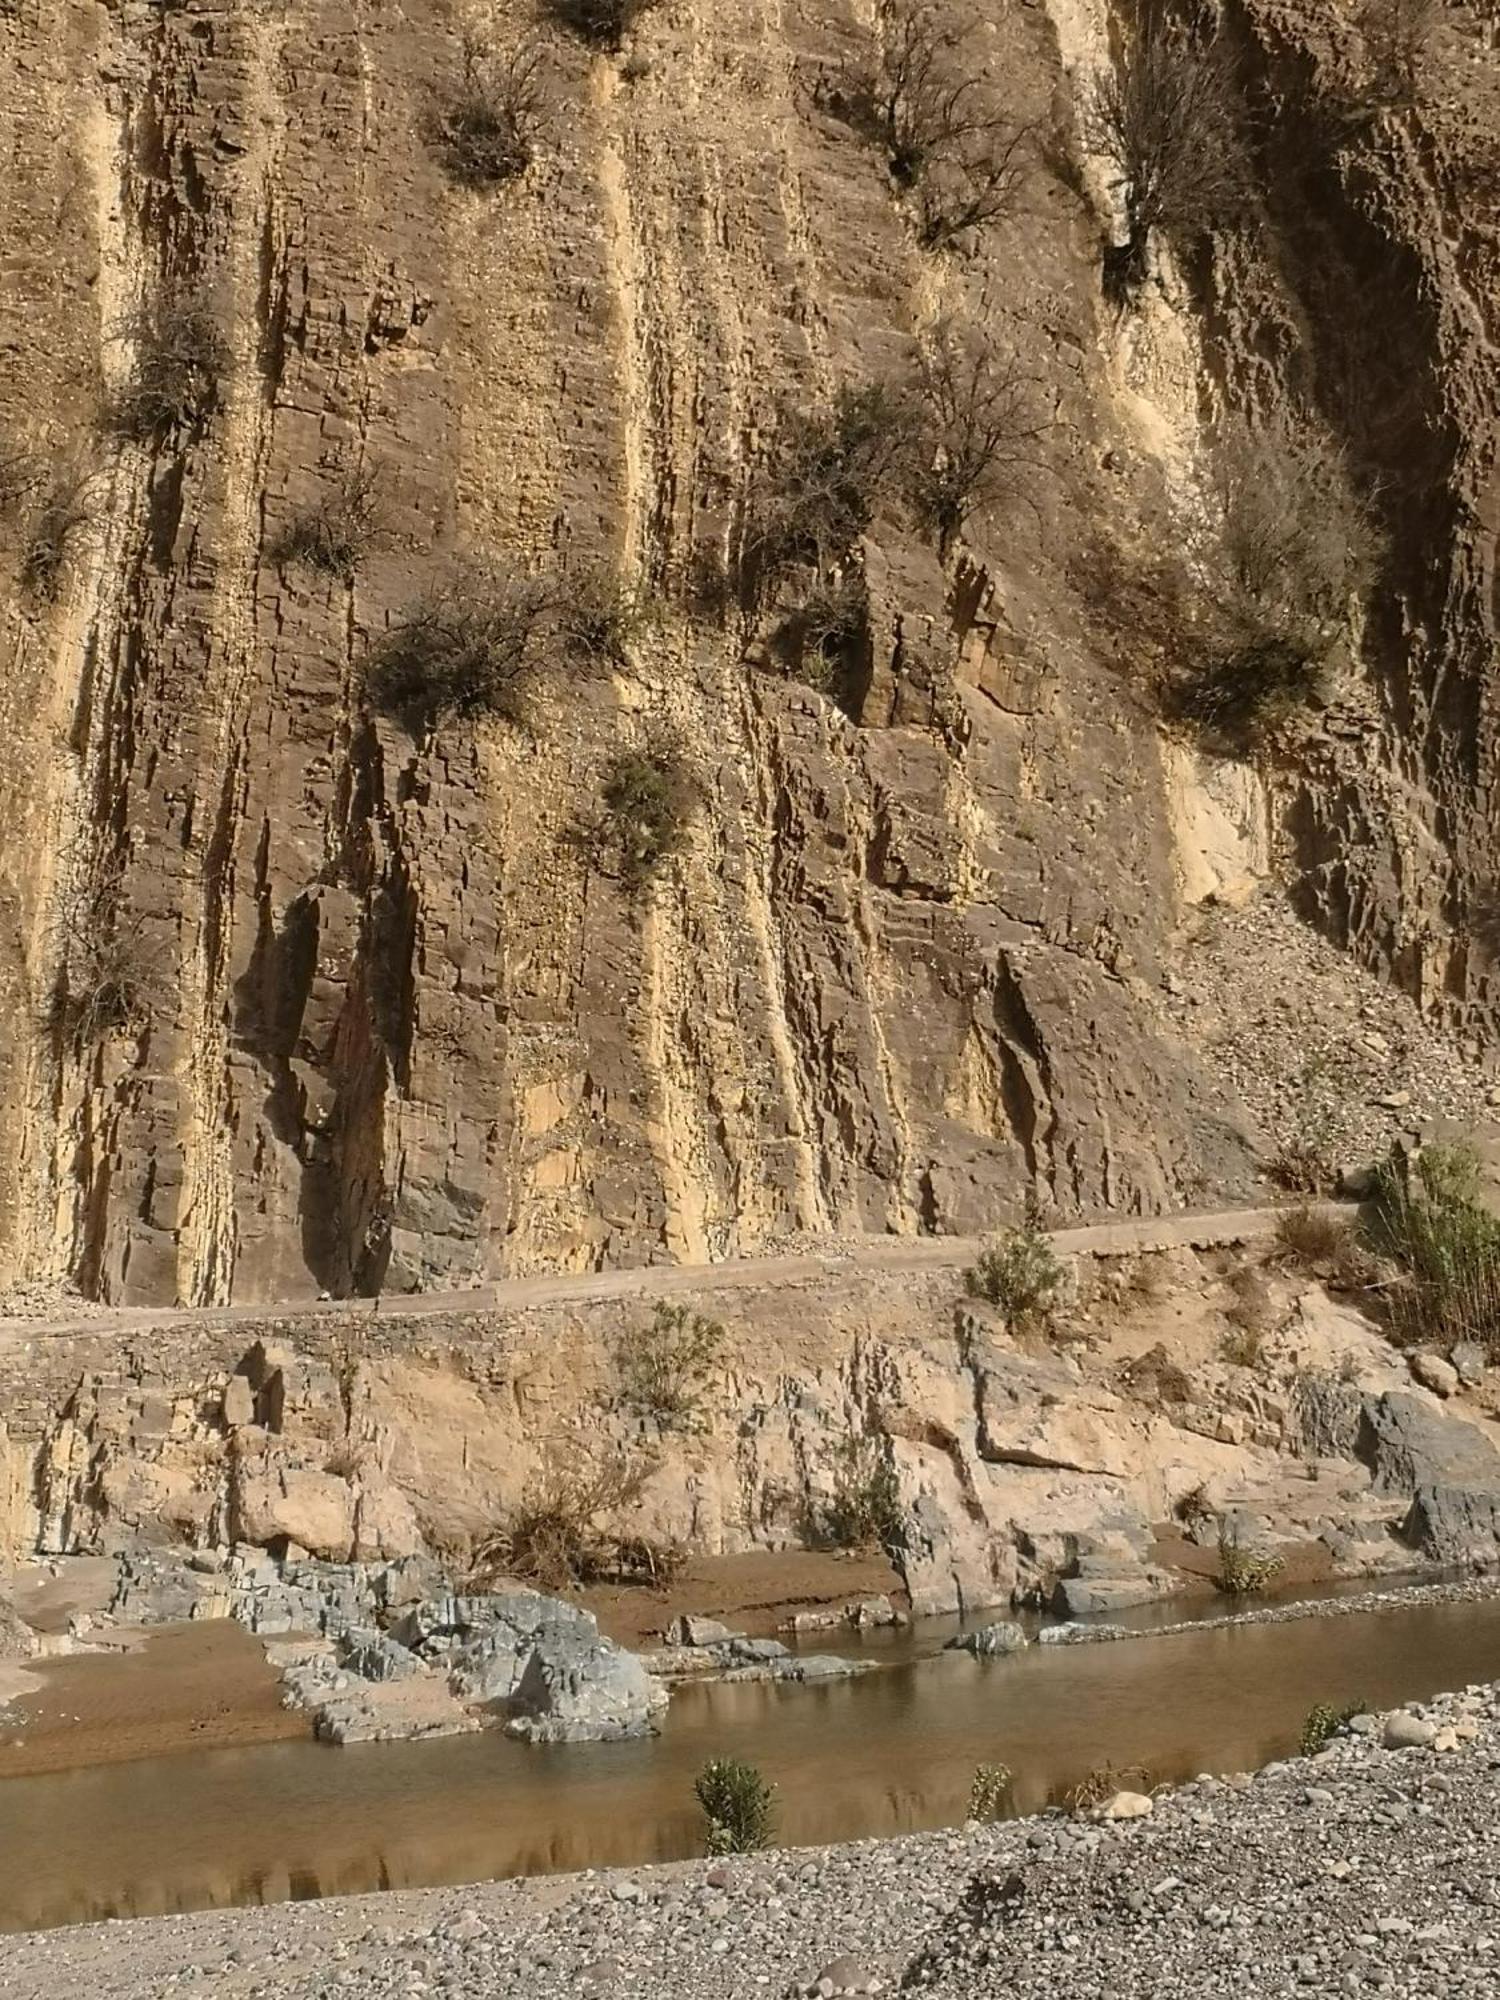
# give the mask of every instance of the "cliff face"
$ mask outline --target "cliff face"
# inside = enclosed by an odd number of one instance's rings
[[[840,78],[877,48],[868,10],[663,0],[635,29],[628,66],[511,7],[469,18],[434,1],[20,1],[0,15],[6,76],[4,439],[48,476],[0,519],[5,611],[1,983],[12,1033],[0,1055],[0,1253],[6,1275],[115,1301],[212,1303],[449,1284],[488,1274],[742,1253],[800,1232],[986,1230],[1034,1189],[1061,1212],[1168,1208],[1250,1184],[1255,1143],[1232,1094],[1159,1005],[1186,899],[1258,876],[1279,844],[1307,911],[1431,1005],[1487,1023],[1489,965],[1463,932],[1489,890],[1487,671],[1495,639],[1494,213],[1466,192],[1496,60],[1472,14],[1449,9],[1432,62],[1448,90],[1358,126],[1308,129],[1295,176],[1262,148],[1270,252],[1231,299],[1232,246],[1202,287],[1166,280],[1133,315],[1100,295],[1101,175],[1075,116],[1110,45],[1106,21],[1072,5],[1014,10],[975,34],[1013,114],[1038,134],[1021,204],[960,252],[924,250],[880,154],[836,115]],[[1358,727],[1335,714],[1270,778],[1165,741],[1146,686],[1144,625],[1100,553],[1157,550],[1202,509],[1199,422],[1226,379],[1274,394],[1298,352],[1362,479],[1385,474],[1398,554],[1371,625]],[[910,370],[915,342],[943,325],[984,329],[1046,404],[1045,461],[939,558],[900,509],[882,509],[865,544],[869,650],[842,706],[781,673],[736,618],[701,611],[700,578],[722,558],[775,405]],[[372,644],[453,560],[502,554],[537,574],[610,573],[646,606],[610,676],[549,675],[530,726],[455,721],[422,742],[368,706],[361,669]],[[458,87],[466,28],[503,52],[537,38],[545,103],[530,171],[486,195],[450,185],[429,143],[431,111]],[[635,898],[579,838],[609,756],[668,727],[686,751],[698,795],[686,851]],[[132,377],[150,314],[209,310],[231,349],[214,407],[146,443],[99,430],[99,413]],[[1229,21],[1256,87],[1309,121],[1316,84],[1361,59],[1358,33],[1258,3]],[[363,469],[375,478],[379,529],[350,583],[273,559],[288,522]],[[66,486],[78,505],[54,590],[27,571],[41,496]],[[1328,330],[1356,325],[1353,374],[1379,350],[1371,409],[1335,403]],[[1384,399],[1411,398],[1411,449]]]

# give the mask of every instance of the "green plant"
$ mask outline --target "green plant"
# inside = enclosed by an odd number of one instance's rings
[[[1153,232],[1163,230],[1185,251],[1211,230],[1236,221],[1249,206],[1252,183],[1241,128],[1239,95],[1224,45],[1214,40],[1199,40],[1172,23],[1161,5],[1147,4],[1135,38],[1115,71],[1097,87],[1093,109],[1102,144],[1118,173],[1127,215],[1128,242],[1110,256],[1105,273],[1115,293],[1127,296],[1144,280],[1148,242]]]
[[[685,847],[696,791],[686,759],[668,743],[644,752],[620,752],[608,764],[600,791],[605,813],[605,844],[615,853],[619,873],[628,890],[642,889],[669,858]]]
[[[131,375],[109,408],[108,422],[117,433],[140,443],[158,443],[170,430],[198,428],[218,408],[221,385],[230,368],[230,352],[209,305],[196,297],[168,295],[130,317],[118,331],[134,348]]]
[[[377,533],[379,517],[376,476],[372,468],[363,468],[349,474],[311,506],[298,510],[268,545],[267,553],[271,561],[284,565],[296,563],[351,584],[362,559]]]
[[[1310,1757],[1319,1753],[1354,1716],[1364,1712],[1363,1703],[1353,1702],[1338,1709],[1320,1700],[1311,1707],[1301,1729],[1298,1746],[1299,1754]]]
[[[695,1793],[704,1817],[706,1851],[711,1855],[745,1854],[758,1851],[768,1846],[774,1832],[775,1790],[754,1766],[734,1760],[716,1758],[705,1765],[695,1782]]]
[[[884,1439],[872,1433],[853,1433],[836,1446],[833,1457],[834,1484],[832,1496],[825,1506],[819,1523],[819,1539],[839,1548],[858,1549],[878,1546],[890,1552],[904,1546],[905,1528],[897,1473]]]
[[[1000,1309],[1011,1333],[1047,1329],[1053,1320],[1064,1273],[1047,1235],[1032,1218],[1023,1225],[1009,1230],[984,1250],[977,1263],[965,1273],[965,1289],[971,1296],[981,1297]]]
[[[1218,1570],[1215,1581],[1220,1591],[1232,1596],[1256,1595],[1269,1588],[1284,1567],[1284,1559],[1277,1554],[1252,1551],[1242,1546],[1233,1530],[1226,1528],[1220,1532],[1218,1544]]]
[[[544,98],[541,81],[542,55],[539,49],[525,46],[503,56],[492,55],[472,41],[465,44],[461,86],[451,100],[435,109],[428,122],[428,138],[449,175],[457,184],[474,189],[488,189],[525,174],[532,161]]]
[[[545,639],[554,609],[551,594],[537,582],[497,567],[461,572],[417,602],[372,650],[364,672],[367,694],[377,708],[400,719],[415,736],[448,719],[487,714],[520,725],[529,717],[531,694],[543,664]]]
[[[970,1788],[967,1817],[970,1822],[989,1823],[1005,1818],[1013,1781],[1013,1772],[1005,1764],[982,1764],[976,1767]]]
[[[940,559],[945,560],[972,516],[1007,499],[1026,497],[1023,482],[1043,466],[1037,448],[1052,423],[1042,410],[1040,386],[1011,356],[1002,359],[986,339],[960,339],[951,328],[941,328],[922,362],[920,395],[928,421],[913,491],[919,513],[935,532]]]
[[[1399,1264],[1407,1282],[1390,1300],[1391,1319],[1403,1338],[1431,1340],[1450,1346],[1461,1340],[1475,1340],[1494,1353],[1500,1350],[1500,1223],[1481,1202],[1479,1160],[1468,1147],[1428,1145],[1406,1163],[1389,1163],[1378,1171],[1367,1226],[1373,1247]]]
[[[656,1421],[662,1429],[685,1433],[701,1432],[705,1427],[702,1406],[703,1391],[716,1366],[726,1336],[723,1326],[681,1305],[659,1302],[650,1323],[627,1330],[617,1343],[615,1359],[620,1382],[620,1400],[624,1405]]]
[[[588,43],[610,52],[618,52],[627,36],[642,16],[655,4],[655,0],[550,0],[551,12],[558,22]]]
[[[789,670],[801,683],[842,703],[850,697],[849,681],[861,654],[868,648],[870,639],[870,609],[867,587],[863,575],[848,570],[828,578],[815,578],[782,623],[776,638],[789,662]]]

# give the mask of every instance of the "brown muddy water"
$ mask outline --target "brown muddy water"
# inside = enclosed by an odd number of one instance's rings
[[[1015,1773],[1015,1807],[1031,1811],[1098,1764],[1143,1765],[1154,1780],[1254,1767],[1290,1750],[1312,1702],[1360,1699],[1373,1708],[1500,1676],[1500,1597],[1072,1647],[1041,1647],[986,1663],[956,1652],[909,1659],[890,1649],[879,1672],[828,1687],[713,1686],[678,1691],[660,1738],[625,1744],[532,1748],[493,1734],[337,1749],[302,1741],[198,1752],[0,1782],[0,1927],[11,1928],[675,1858],[700,1851],[691,1781],[707,1757],[730,1754],[756,1762],[780,1788],[780,1838],[795,1845],[935,1827],[961,1820],[975,1764],[1005,1762]]]

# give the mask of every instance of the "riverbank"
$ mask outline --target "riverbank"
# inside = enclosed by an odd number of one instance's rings
[[[447,1992],[504,2000],[650,1995],[656,2000],[738,2000],[742,1995],[894,1991],[902,1978],[937,1996],[1057,1994],[1062,1978],[1070,1998],[1389,1993],[1493,1994],[1500,1974],[1500,1889],[1491,1834],[1500,1797],[1500,1688],[1485,1686],[1405,1711],[1437,1746],[1385,1749],[1379,1734],[1340,1740],[1320,1757],[1273,1764],[1252,1779],[1200,1780],[1157,1798],[1149,1817],[1105,1826],[1056,1814],[987,1828],[660,1868],[101,1926],[10,1938],[0,1959],[0,1991],[10,2000],[155,2000],[168,1991],[295,2000],[336,1992],[364,2000]]]

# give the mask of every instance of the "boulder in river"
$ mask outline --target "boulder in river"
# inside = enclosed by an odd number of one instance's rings
[[[949,1648],[964,1650],[981,1657],[1001,1656],[1023,1650],[1030,1643],[1024,1630],[1017,1622],[1010,1620],[999,1620],[960,1635],[948,1642]]]

